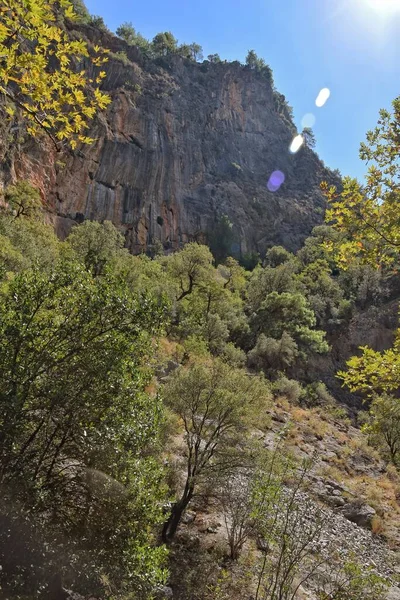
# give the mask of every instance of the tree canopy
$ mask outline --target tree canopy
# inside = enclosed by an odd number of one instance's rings
[[[94,116],[97,110],[105,108],[110,101],[109,97],[100,91],[99,86],[105,75],[101,68],[106,60],[105,52],[97,46],[90,47],[84,41],[71,38],[60,22],[60,19],[77,19],[73,6],[68,0],[32,0],[29,5],[13,0],[5,0],[0,10],[0,54],[2,58],[0,64],[0,92],[6,98],[5,109],[9,119],[20,117],[25,121],[27,132],[35,136],[44,131],[57,143],[68,142],[74,149],[78,142],[88,143],[92,141],[86,134],[88,123]],[[93,66],[93,76],[87,76],[84,60],[89,60]]]

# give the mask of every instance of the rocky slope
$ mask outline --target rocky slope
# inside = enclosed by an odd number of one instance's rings
[[[104,86],[114,99],[106,114],[99,115],[88,134],[95,138],[94,144],[75,152],[57,154],[48,141],[40,145],[27,141],[11,153],[3,166],[2,178],[6,181],[15,176],[29,178],[41,189],[48,209],[58,226],[61,236],[76,221],[84,219],[111,220],[125,231],[128,247],[135,252],[160,239],[166,250],[177,247],[189,240],[202,239],[211,232],[223,214],[233,223],[234,253],[263,252],[269,245],[281,243],[293,251],[322,218],[324,202],[319,189],[320,180],[333,177],[311,149],[303,148],[293,156],[288,149],[295,130],[286,105],[265,74],[255,72],[236,63],[198,64],[178,57],[154,60],[145,59],[138,50],[108,33],[82,26],[77,34],[111,49]],[[277,192],[268,191],[267,183],[275,169],[283,172],[286,180]]]

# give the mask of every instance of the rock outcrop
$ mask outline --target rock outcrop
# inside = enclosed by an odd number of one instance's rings
[[[324,201],[319,189],[320,181],[334,177],[311,149],[304,147],[296,154],[289,153],[289,146],[296,131],[283,97],[275,91],[267,74],[259,73],[237,63],[199,64],[176,56],[166,59],[150,60],[141,56],[139,50],[105,32],[82,26],[79,33],[92,42],[100,43],[111,49],[104,88],[112,95],[112,102],[106,114],[99,115],[88,133],[96,142],[74,152],[56,153],[49,142],[40,145],[28,141],[8,159],[4,173],[5,179],[15,176],[28,178],[41,189],[48,210],[60,234],[65,235],[73,224],[84,219],[111,220],[125,232],[127,245],[134,253],[160,239],[166,250],[173,249],[190,240],[201,240],[211,233],[220,218],[225,214],[233,225],[233,253],[263,252],[271,244],[282,244],[290,250],[296,250],[313,227],[322,220]],[[276,169],[284,173],[285,181],[277,191],[270,191],[266,185],[271,175]]]

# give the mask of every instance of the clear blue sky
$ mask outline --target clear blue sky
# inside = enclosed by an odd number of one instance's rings
[[[157,32],[171,30],[181,43],[195,41],[203,46],[204,55],[217,52],[223,59],[244,61],[248,49],[252,48],[269,63],[273,70],[276,86],[294,108],[296,124],[300,130],[303,114],[313,112],[317,119],[313,129],[317,139],[317,151],[329,167],[340,169],[342,173],[361,178],[365,169],[358,157],[358,148],[367,130],[375,126],[379,108],[390,107],[391,102],[400,92],[400,0],[201,0],[86,0],[89,12],[102,16],[110,29],[114,31],[121,22],[131,21],[137,30],[148,38],[152,38]],[[331,97],[323,108],[315,108],[315,101],[318,91],[327,86],[331,91]]]

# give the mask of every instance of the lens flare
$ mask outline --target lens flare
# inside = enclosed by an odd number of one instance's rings
[[[300,149],[304,142],[304,140],[303,136],[299,134],[300,135],[295,136],[290,145],[289,149],[292,154],[297,153],[299,149]]]
[[[308,113],[304,115],[301,121],[301,125],[303,129],[306,128],[312,128],[314,125],[316,121],[316,117],[312,113]]]
[[[275,170],[271,175],[267,184],[267,186],[268,190],[274,192],[278,190],[284,182],[285,180],[285,176],[283,172],[278,170]]]
[[[325,88],[321,89],[316,99],[315,103],[317,107],[323,107],[329,98],[331,93],[329,89],[328,88]]]

